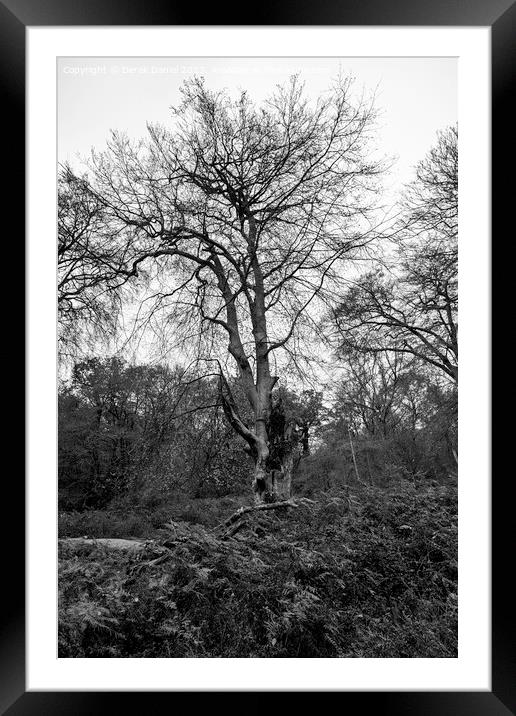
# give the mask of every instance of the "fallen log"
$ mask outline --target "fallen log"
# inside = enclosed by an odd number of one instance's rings
[[[131,550],[136,551],[140,551],[144,549],[146,543],[145,540],[114,538],[67,537],[69,538],[60,538],[59,543],[78,547],[87,545],[104,547],[108,549],[127,551]]]

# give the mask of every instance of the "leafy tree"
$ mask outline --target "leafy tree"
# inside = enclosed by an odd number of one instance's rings
[[[239,446],[221,413],[218,403],[218,387],[216,381],[205,378],[196,379],[188,378],[184,368],[170,369],[164,366],[130,365],[118,358],[102,359],[95,358],[76,363],[69,386],[62,388],[59,397],[59,471],[62,502],[73,502],[80,507],[102,506],[113,498],[130,492],[137,500],[144,495],[169,495],[171,491],[181,491],[197,496],[224,494],[239,489],[245,468]]]

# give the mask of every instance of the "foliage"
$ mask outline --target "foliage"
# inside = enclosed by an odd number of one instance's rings
[[[346,482],[357,479],[356,471],[351,454],[353,448],[360,478],[370,484],[386,484],[400,475],[419,480],[430,478],[440,480],[456,470],[457,458],[457,387],[442,379],[412,358],[408,359],[404,354],[363,354],[357,352],[349,354],[343,365],[343,377],[337,388],[331,416],[319,432],[322,444],[315,462],[326,453],[340,471],[340,480]]]
[[[318,494],[316,502],[303,504],[287,516],[262,513],[249,520],[248,530],[231,539],[222,539],[215,530],[182,521],[169,522],[165,533],[147,542],[142,553],[122,552],[93,543],[80,546],[63,540],[60,545],[60,596],[59,656],[68,657],[456,657],[457,599],[456,490],[451,486],[428,485],[418,488],[405,483],[383,491],[366,488]],[[221,521],[224,509],[215,501]]]
[[[112,499],[128,492],[142,496],[146,490],[164,494],[185,490],[197,496],[220,495],[239,490],[246,478],[248,468],[240,444],[230,440],[231,432],[217,408],[216,389],[208,378],[189,379],[182,368],[169,369],[163,366],[131,365],[117,358],[103,359],[95,358],[76,363],[69,386],[62,389],[59,398],[59,471],[61,507],[79,509],[105,506]]]
[[[176,494],[172,497],[148,492],[139,495],[137,501],[122,497],[112,501],[108,508],[100,509],[90,509],[79,511],[63,511],[58,514],[59,537],[117,538],[138,537],[155,537],[159,529],[167,522],[178,521],[198,524],[214,528],[220,521],[221,513],[235,511],[245,503],[245,495],[213,498],[194,498],[181,494]]]

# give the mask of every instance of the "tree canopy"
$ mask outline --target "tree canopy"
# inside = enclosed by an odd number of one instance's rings
[[[345,295],[333,314],[341,348],[351,347],[367,352],[400,352],[407,353],[438,369],[454,381],[458,381],[458,254],[457,231],[458,207],[458,133],[456,127],[451,127],[439,134],[435,145],[417,167],[415,180],[408,186],[401,204],[401,217],[391,236],[395,250],[385,258],[383,265],[368,272]]]
[[[220,360],[220,391],[225,413],[236,432],[246,440],[256,461],[254,488],[258,495],[265,495],[271,469],[267,427],[272,407],[272,390],[277,380],[278,350],[287,356],[286,363],[297,366],[302,357],[301,342],[309,331],[319,332],[322,306],[327,306],[346,261],[369,243],[374,235],[371,212],[375,205],[377,180],[383,169],[371,146],[374,115],[373,106],[353,93],[351,80],[343,78],[314,103],[304,97],[302,84],[295,77],[257,108],[244,91],[234,100],[225,92],[212,92],[200,79],[184,82],[182,103],[173,110],[173,129],[149,125],[149,140],[136,143],[114,132],[106,152],[93,153],[90,165],[91,190],[102,205],[107,232],[117,241],[126,263],[120,275],[137,277],[145,264],[156,286],[149,319],[173,326],[176,341],[179,335],[201,357]],[[248,427],[240,417],[222,369],[224,341],[237,369],[240,381],[254,414],[254,424]]]

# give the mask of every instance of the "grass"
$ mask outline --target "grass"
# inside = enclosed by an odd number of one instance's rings
[[[222,539],[212,528],[245,502],[245,498],[185,501],[132,510],[120,507],[109,512],[62,515],[60,526],[64,536],[152,537],[140,553],[120,552],[94,544],[76,545],[60,543],[59,566],[59,657],[455,657],[457,653],[457,555],[456,488],[448,486],[404,484],[388,490],[367,488],[321,493],[289,514],[263,513],[252,516],[246,529],[231,539]]]

